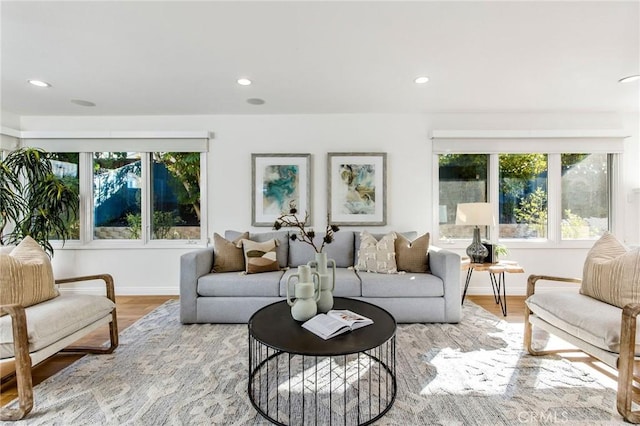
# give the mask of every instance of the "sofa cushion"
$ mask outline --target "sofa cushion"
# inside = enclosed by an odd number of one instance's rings
[[[531,296],[525,302],[534,314],[548,323],[601,349],[617,353],[620,349],[621,309],[585,295],[572,292],[551,292],[547,293],[538,293]],[[640,356],[640,327],[637,333],[635,354]]]
[[[440,297],[444,296],[444,283],[440,278],[430,274],[414,274],[410,273],[396,274],[380,274],[357,271],[362,283],[362,297],[369,297]]]
[[[17,304],[27,307],[57,297],[59,293],[56,289],[50,259],[33,238],[27,236],[8,254],[0,254],[0,304]]]
[[[354,233],[347,231],[345,232],[337,232],[333,234],[334,239],[330,244],[326,244],[323,250],[329,259],[334,259],[337,267],[347,268],[354,265]],[[314,260],[315,250],[308,244],[298,239],[289,243],[289,266],[294,267],[307,264],[310,261]],[[323,233],[318,235],[314,238],[314,242],[319,248],[322,243],[322,241],[326,234]]]
[[[30,352],[36,351],[46,347],[68,336],[102,318],[109,314],[114,309],[115,305],[110,299],[101,296],[69,293],[62,293],[60,296],[26,308],[27,326],[27,332]],[[13,342],[11,320],[10,316],[5,316],[0,319],[0,358],[13,357]]]
[[[228,240],[216,233],[214,233],[214,262],[212,272],[218,273],[244,271],[245,269],[244,253],[242,247],[238,247],[238,243],[243,239],[249,239],[249,233],[245,232],[232,241]]]
[[[583,270],[583,277],[580,292],[584,294],[618,307],[624,307],[627,303],[640,302],[640,249],[629,250],[610,233],[605,233],[593,246],[587,255]]]
[[[336,279],[334,292],[334,296],[339,297],[357,297],[362,295],[361,288],[361,281],[353,269],[341,268],[336,268]],[[286,287],[287,281],[291,275],[297,273],[297,269],[293,268],[287,270],[283,276],[280,283],[280,296],[286,297]],[[292,287],[294,282],[297,282],[296,279],[292,279]]]
[[[417,273],[425,273],[429,272],[428,258],[427,254],[429,246],[429,241],[430,237],[429,233],[425,233],[424,235],[412,241],[408,240],[405,236],[398,234],[395,243],[396,261],[398,271],[403,271]]]
[[[280,268],[284,268],[287,267],[289,247],[289,235],[287,231],[276,231],[272,232],[250,233],[248,239],[258,242],[264,242],[272,239],[276,240],[277,244],[276,252],[278,261]],[[232,241],[238,238],[242,233],[237,231],[227,230],[225,233],[225,239]]]
[[[240,243],[242,246],[244,252],[245,270],[247,274],[260,273],[273,271],[277,271],[280,269],[277,258],[276,251],[277,242],[274,239],[263,242],[257,242],[245,239],[242,239]]]
[[[204,275],[198,279],[197,292],[199,296],[210,297],[222,296],[233,297],[237,296],[276,297],[279,295],[279,283],[284,271],[274,271],[257,274],[245,274],[234,272]]]
[[[396,238],[396,234],[391,232],[382,237],[379,241],[366,231],[362,231],[360,248],[358,252],[358,263],[355,270],[362,271],[384,273],[397,273],[397,267],[395,257],[395,249],[394,242]]]

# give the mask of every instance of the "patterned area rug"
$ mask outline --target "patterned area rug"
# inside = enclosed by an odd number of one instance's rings
[[[247,325],[180,325],[178,318],[179,302],[169,301],[121,333],[120,347],[112,355],[88,355],[35,387],[35,407],[28,419],[16,424],[51,425],[228,425],[262,425],[269,424],[253,408],[247,397]],[[555,356],[533,357],[522,352],[522,325],[504,322],[476,305],[467,302],[463,308],[463,321],[459,324],[419,324],[399,325],[397,333],[397,364],[398,392],[394,407],[376,424],[387,425],[617,424],[623,422],[615,408],[615,392],[569,362]]]

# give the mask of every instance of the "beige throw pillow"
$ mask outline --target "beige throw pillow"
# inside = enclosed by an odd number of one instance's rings
[[[397,269],[394,243],[396,236],[396,232],[391,232],[387,234],[378,242],[368,231],[362,231],[360,248],[358,252],[358,263],[355,270],[362,271],[380,273],[398,273]]]
[[[8,254],[0,254],[0,304],[17,304],[26,307],[51,299],[59,295],[55,285],[50,259],[35,240],[27,236]]]
[[[404,271],[414,273],[429,273],[429,268],[427,254],[429,246],[430,235],[427,233],[411,242],[404,235],[398,234],[395,243],[396,262],[398,271]]]
[[[245,270],[247,274],[274,271],[279,271],[279,266],[276,253],[277,241],[273,239],[263,242],[256,242],[243,238],[242,243],[245,261]]]
[[[591,297],[621,308],[631,302],[640,303],[640,249],[629,250],[610,233],[605,233],[593,246],[589,252],[583,268],[583,277],[580,292]]]
[[[245,271],[244,255],[242,247],[238,247],[238,245],[242,239],[249,239],[249,233],[245,232],[232,241],[230,241],[218,234],[214,232],[214,263],[211,271],[215,273]]]

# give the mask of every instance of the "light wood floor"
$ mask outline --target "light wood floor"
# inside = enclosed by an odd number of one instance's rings
[[[177,296],[117,296],[118,324],[120,332],[139,319],[166,301],[172,299],[177,299]],[[508,315],[503,318],[499,305],[495,304],[493,296],[467,296],[467,298],[506,321],[514,323],[524,323],[524,296],[509,296],[507,301]],[[37,384],[71,364],[84,355],[59,354],[33,368],[33,383]],[[571,360],[580,362],[589,368],[614,380],[615,378],[611,371],[604,369],[593,359],[581,353],[567,356]],[[14,378],[2,384],[0,391],[0,401],[3,406],[18,396]],[[75,344],[98,345],[108,340],[108,331],[105,326],[104,330],[98,330]]]

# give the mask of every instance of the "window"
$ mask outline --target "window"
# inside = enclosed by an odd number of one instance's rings
[[[514,238],[523,239],[547,237],[548,217],[547,194],[547,154],[499,154],[499,238]]]
[[[152,154],[151,161],[151,194],[152,204],[151,239],[179,239],[196,240],[200,238],[200,153],[168,152],[157,152]]]
[[[596,239],[610,229],[612,185],[611,178],[614,165],[615,154],[597,153],[523,153],[507,153],[503,154],[438,154],[438,204],[439,236],[440,240],[469,239],[473,232],[469,228],[455,225],[456,205],[460,203],[490,201],[495,205],[498,228],[491,230],[487,229],[483,238],[518,241],[568,241]]]
[[[67,185],[74,188],[76,192],[79,192],[80,181],[79,166],[79,153],[50,153],[52,169],[53,173]],[[62,218],[69,224],[70,233],[69,240],[80,240],[80,208],[79,204],[75,212],[71,212],[71,216]],[[49,236],[53,239],[58,238],[58,234]]]
[[[94,152],[93,157],[93,196],[94,226],[93,235],[94,239],[142,239],[142,171],[141,154],[136,152]]]
[[[609,229],[609,163],[607,154],[561,154],[562,174],[562,209],[561,238],[565,240],[596,239]]]
[[[150,240],[200,240],[200,169],[201,154],[197,152],[157,152],[151,153],[129,152],[97,152],[93,154],[93,238],[99,240],[107,239]]]
[[[472,226],[456,226],[456,208],[458,203],[481,202],[487,201],[488,191],[488,182],[487,178],[488,166],[488,154],[446,154],[439,157],[439,221],[440,237],[445,239],[466,238],[473,234]]]
[[[79,215],[68,219],[72,223],[73,241],[70,248],[89,243],[96,247],[104,247],[110,244],[136,247],[145,245],[161,247],[174,246],[175,242],[198,243],[206,241],[206,229],[201,224],[201,218],[206,216],[206,162],[210,133],[205,131],[165,132],[96,132],[96,137],[86,137],[87,133],[57,132],[51,136],[44,131],[21,138],[25,146],[37,146],[52,154],[53,171],[76,186],[80,195]],[[201,204],[201,187],[205,194]]]

